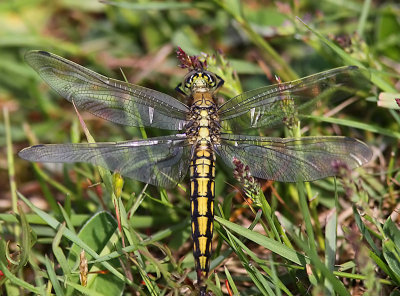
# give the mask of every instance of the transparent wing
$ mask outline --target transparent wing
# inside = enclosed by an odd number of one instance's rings
[[[19,156],[27,160],[37,162],[61,162],[65,163],[84,162],[98,165],[113,171],[119,171],[122,175],[147,183],[168,188],[173,187],[183,179],[187,172],[190,158],[190,145],[187,144],[185,136],[175,136],[157,137],[147,140],[131,141],[112,143],[67,144],[60,144],[38,145],[26,148],[19,152]]]
[[[267,126],[272,126],[283,123],[290,120],[295,116],[301,116],[301,114],[306,114],[316,107],[318,102],[331,99],[339,100],[350,96],[360,89],[364,89],[368,84],[367,74],[365,70],[361,70],[355,66],[350,66],[333,69],[313,75],[297,80],[265,87],[246,92],[233,98],[222,105],[219,109],[219,116],[223,127],[228,130],[232,130],[236,132],[246,129]]]
[[[117,123],[132,126],[146,126],[172,130],[182,130],[186,123],[186,115],[189,110],[187,106],[169,95],[139,86],[112,79],[101,75],[63,58],[51,53],[43,51],[30,51],[24,56],[27,62],[42,78],[47,83],[61,96],[71,102],[73,101],[78,108],[89,112],[104,119]]]
[[[372,153],[368,146],[362,142],[352,138],[342,137],[314,137],[292,138],[274,138],[225,134],[221,136],[221,144],[214,147],[216,151],[229,166],[233,167],[232,158],[238,158],[244,165],[248,165],[253,176],[264,179],[285,182],[311,181],[335,175],[339,165],[344,165],[351,169],[358,167],[368,162],[372,158]]]

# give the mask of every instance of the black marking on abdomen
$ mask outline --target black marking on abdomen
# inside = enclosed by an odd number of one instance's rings
[[[194,151],[190,166],[191,201],[192,231],[192,236],[194,244],[193,248],[193,252],[196,264],[196,268],[198,276],[198,281],[201,282],[201,278],[207,276],[210,265],[210,259],[212,251],[212,247],[214,208],[215,182],[215,156],[211,148],[198,144]]]

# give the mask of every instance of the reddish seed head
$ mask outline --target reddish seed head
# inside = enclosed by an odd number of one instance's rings
[[[198,56],[189,56],[182,48],[178,47],[177,52],[177,57],[180,62],[180,67],[183,68],[187,68],[190,70],[188,71],[195,70],[205,70],[207,67],[207,62],[205,61],[201,61]]]
[[[331,163],[336,175],[341,177],[343,178],[347,176],[348,177],[350,177],[351,173],[351,171],[347,164],[345,162],[336,160]]]

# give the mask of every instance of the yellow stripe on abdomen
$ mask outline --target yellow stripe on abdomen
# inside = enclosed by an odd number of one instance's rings
[[[194,244],[193,251],[196,264],[196,269],[198,274],[198,278],[206,277],[208,273],[210,265],[210,259],[212,251],[213,221],[214,194],[215,164],[215,156],[212,150],[209,146],[205,146],[198,144],[194,151],[190,166],[191,205],[192,221],[192,236]]]

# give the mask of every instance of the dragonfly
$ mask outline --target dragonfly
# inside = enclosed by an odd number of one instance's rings
[[[214,224],[215,171],[216,157],[220,157],[227,166],[234,168],[234,162],[238,160],[249,169],[252,176],[263,179],[285,182],[313,181],[338,174],[337,163],[343,164],[351,170],[367,163],[372,157],[371,149],[364,143],[351,137],[331,136],[281,138],[249,135],[254,130],[286,123],[292,118],[306,115],[322,101],[354,92],[361,80],[365,80],[363,72],[357,66],[347,66],[333,69],[296,80],[251,90],[234,97],[222,104],[218,104],[217,94],[224,83],[223,79],[207,69],[205,63],[192,61],[188,72],[178,89],[187,98],[184,102],[162,92],[106,77],[52,53],[37,50],[28,52],[25,56],[27,62],[51,88],[78,108],[115,123],[129,126],[158,128],[177,131],[175,135],[169,135],[144,139],[119,142],[35,145],[21,150],[19,156],[29,161],[66,163],[85,162],[103,167],[127,177],[160,187],[171,188],[182,182],[188,171],[190,176],[191,223],[195,266],[199,283],[209,275]]]

